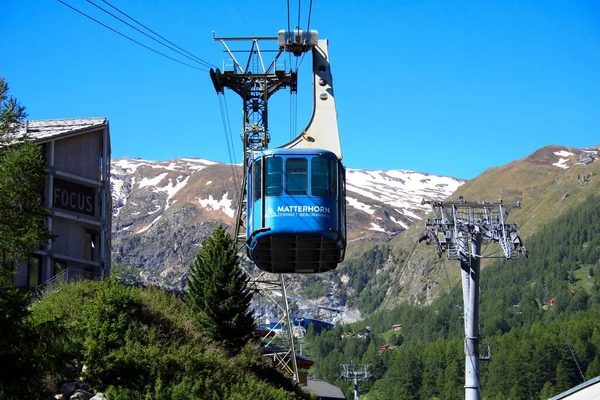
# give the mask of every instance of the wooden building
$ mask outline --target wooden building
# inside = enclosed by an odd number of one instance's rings
[[[28,260],[17,263],[14,281],[18,286],[34,288],[57,280],[66,281],[106,276],[110,274],[110,263],[112,203],[110,189],[110,137],[108,120],[104,118],[82,118],[78,119],[44,120],[26,121],[21,129],[30,139],[41,146],[46,165],[47,174],[44,191],[44,203],[51,213],[47,220],[47,227],[56,237],[42,248],[34,252]]]

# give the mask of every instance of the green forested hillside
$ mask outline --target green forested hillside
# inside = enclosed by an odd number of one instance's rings
[[[530,258],[497,262],[482,270],[480,319],[481,343],[491,345],[491,361],[482,361],[481,381],[484,397],[491,399],[529,399],[546,398],[582,382],[600,374],[600,197],[591,195],[553,221],[541,226],[527,241]],[[462,319],[462,298],[460,286],[450,288],[447,280],[446,287],[451,293],[441,296],[428,306],[422,307],[406,304],[371,315],[361,323],[316,335],[309,333],[306,349],[316,360],[314,371],[318,376],[334,381],[339,378],[339,364],[354,362],[370,363],[374,374],[373,382],[362,386],[370,399],[409,398],[427,399],[436,398],[444,399],[463,398],[464,366]],[[393,324],[403,324],[400,332],[389,332]],[[356,332],[353,337],[340,338],[343,331]],[[572,359],[565,336],[572,349],[580,366]],[[380,354],[377,350],[384,344],[393,346]],[[457,263],[446,263],[446,268],[458,268]],[[363,336],[365,326],[369,326],[371,333]]]

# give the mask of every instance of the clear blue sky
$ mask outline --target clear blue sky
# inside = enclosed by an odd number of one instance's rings
[[[600,144],[600,3],[596,1],[402,1],[314,0],[310,26],[324,38],[328,37],[345,164],[351,168],[382,169],[407,169],[471,179],[489,167],[506,164],[550,143],[582,147]],[[106,116],[110,120],[113,157],[127,156],[158,160],[189,156],[229,162],[218,99],[207,73],[177,64],[128,41],[53,0],[2,1],[0,5],[0,74],[5,76],[13,93],[27,108],[30,119]],[[223,46],[212,41],[212,29],[219,36],[273,36],[287,25],[286,1],[206,0],[108,0],[116,6],[186,50],[217,66],[222,66]],[[272,146],[280,145],[290,137],[290,92],[282,90],[270,101]],[[155,49],[182,58],[126,27],[83,0],[63,0]],[[311,61],[303,60],[298,100],[298,132],[310,118],[311,88],[307,74]],[[226,96],[238,163],[241,159],[241,103],[231,91]],[[301,1],[300,26],[305,30],[310,0]],[[298,2],[290,0],[292,28],[298,23]]]

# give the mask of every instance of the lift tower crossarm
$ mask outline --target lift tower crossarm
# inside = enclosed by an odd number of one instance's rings
[[[347,380],[352,380],[354,384],[354,400],[359,400],[359,382],[365,381],[369,380],[372,376],[371,372],[369,370],[369,364],[342,364],[342,368],[341,379]]]

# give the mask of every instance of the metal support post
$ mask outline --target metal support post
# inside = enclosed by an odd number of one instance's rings
[[[465,347],[464,345],[465,359],[465,400],[481,400],[480,392],[479,373],[479,331],[478,312],[479,290],[480,258],[476,256],[480,254],[481,244],[481,233],[473,233],[471,236],[471,251],[467,259],[461,259],[461,272],[463,279],[463,291],[464,319]]]

